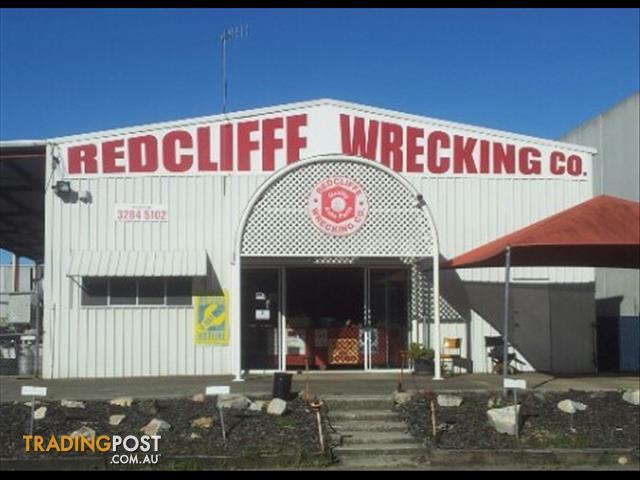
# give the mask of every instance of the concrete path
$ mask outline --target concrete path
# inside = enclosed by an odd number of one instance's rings
[[[163,398],[182,397],[204,392],[206,385],[229,385],[231,392],[259,396],[270,396],[272,391],[273,374],[248,376],[244,382],[233,382],[232,376],[195,376],[92,379],[48,380],[13,377],[0,377],[0,402],[20,401],[20,388],[24,385],[47,386],[49,399],[105,400],[120,396],[131,396],[135,398]],[[314,372],[309,375],[309,395],[386,395],[395,390],[400,380],[400,373],[328,372]],[[540,373],[529,373],[513,376],[527,380],[529,389],[552,391],[581,390],[591,391],[602,390],[640,389],[640,378],[636,375],[612,375],[557,377]],[[454,376],[437,382],[426,376],[405,374],[402,380],[403,388],[409,391],[419,389],[442,391],[473,391],[500,390],[501,376],[489,374],[471,374]],[[303,391],[305,386],[305,374],[294,372],[292,391]]]

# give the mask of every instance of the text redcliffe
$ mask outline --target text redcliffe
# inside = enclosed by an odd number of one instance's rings
[[[165,172],[172,174],[206,172],[271,172],[276,169],[276,153],[282,150],[287,165],[301,160],[308,139],[301,130],[307,126],[307,114],[297,114],[221,124],[217,127],[203,126],[196,128],[194,133],[184,129],[171,130],[159,136],[149,134],[105,141],[69,146],[67,150],[68,170],[69,175],[104,174],[137,174]],[[545,159],[539,149],[530,145],[517,145],[494,140],[481,139],[468,135],[452,134],[440,129],[433,130],[343,114],[339,115],[339,128],[341,153],[377,161],[401,173],[480,175],[516,174],[533,176],[542,174],[543,162],[548,162],[550,174],[556,176],[583,176],[583,161],[579,155],[554,150]],[[257,152],[261,161],[252,163],[252,152]]]

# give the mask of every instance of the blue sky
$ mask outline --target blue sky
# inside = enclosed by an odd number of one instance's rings
[[[125,9],[4,10],[0,10],[0,140],[33,139],[220,113],[222,108],[220,32],[226,27],[248,24],[249,37],[232,42],[228,49],[229,111],[325,97],[350,101],[427,116],[549,138],[556,138],[639,90],[639,10],[553,9],[474,10],[280,9]]]

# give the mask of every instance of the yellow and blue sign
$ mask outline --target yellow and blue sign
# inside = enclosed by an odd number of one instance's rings
[[[223,296],[198,296],[194,297],[194,325],[195,343],[198,345],[215,345],[224,346],[228,345],[229,339],[228,304],[228,294],[227,290],[223,290]]]

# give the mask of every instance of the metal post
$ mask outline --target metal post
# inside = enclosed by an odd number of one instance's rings
[[[40,332],[41,314],[40,307],[39,288],[40,288],[42,279],[40,278],[39,269],[36,265],[36,277],[37,279],[35,283],[36,312],[35,313],[35,327],[36,331],[35,336],[35,356],[34,377],[38,378],[40,375],[40,338],[41,340]]]
[[[517,398],[517,390],[515,387],[513,390],[514,403],[515,423],[515,433],[516,439],[519,439],[519,416]]]
[[[12,292],[20,292],[20,257],[12,253],[12,269],[13,285]]]
[[[31,409],[30,428],[30,435],[33,436],[34,426],[35,403],[35,395],[32,395],[31,400]]]
[[[440,330],[439,286],[439,257],[436,253],[433,257],[433,294],[434,328],[435,343],[434,348],[435,356],[434,360],[435,362],[434,369],[434,380],[442,380],[441,371],[440,346],[441,345]]]
[[[245,24],[245,26],[227,29],[220,35],[220,37],[222,48],[223,92],[223,114],[226,114],[227,94],[227,78],[226,55],[226,46],[229,41],[235,38],[242,38],[248,35],[248,28]]]
[[[510,275],[511,253],[511,247],[507,245],[505,253],[505,283],[504,306],[503,344],[503,363],[502,367],[503,391],[503,396],[507,395],[506,394],[505,381],[507,377],[508,369],[508,332],[509,308],[509,293]]]
[[[223,114],[226,113],[227,87],[226,66],[226,46],[228,38],[226,31],[221,35],[222,49],[222,58],[223,80]]]
[[[219,414],[221,425],[222,434],[223,442],[224,443],[226,444],[226,433],[224,421],[223,409],[219,406],[218,405]]]

